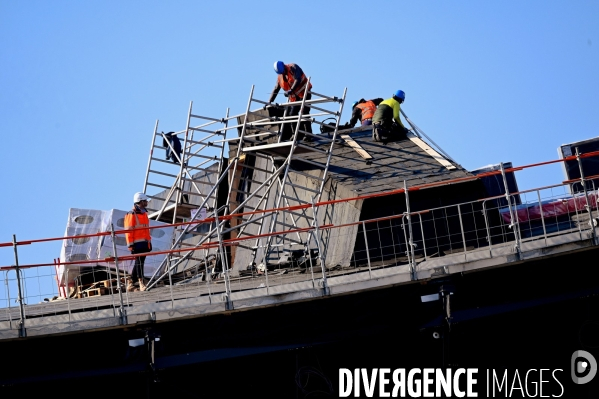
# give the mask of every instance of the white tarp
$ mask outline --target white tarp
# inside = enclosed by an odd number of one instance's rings
[[[60,257],[60,263],[83,260],[91,261],[74,265],[61,265],[58,269],[58,281],[59,287],[65,287],[67,279],[71,282],[80,274],[81,268],[95,266],[115,268],[114,262],[98,262],[98,260],[114,256],[113,241],[111,236],[95,237],[64,240]],[[113,209],[109,211],[70,208],[65,236],[94,234],[111,230],[111,223],[116,231],[124,230],[124,218],[127,211]],[[170,249],[175,228],[169,227],[149,230],[152,237],[152,252],[166,251]],[[148,255],[145,262],[144,273],[148,278],[154,273],[166,256],[162,255],[152,256]],[[116,234],[116,253],[118,257],[130,255],[126,242],[124,234]],[[133,261],[119,261],[119,269],[130,273],[133,265]],[[150,226],[162,226],[167,224],[150,219]]]
[[[97,234],[102,230],[105,211],[97,210],[70,208],[65,235],[66,236],[72,236],[92,234]],[[92,260],[97,260],[100,237],[96,236],[92,237],[64,240],[61,248],[60,261],[65,262]],[[58,270],[59,282],[59,286],[65,286],[66,273],[65,266],[61,264]],[[70,266],[68,268],[76,268],[94,266],[96,262],[77,264],[76,267]]]

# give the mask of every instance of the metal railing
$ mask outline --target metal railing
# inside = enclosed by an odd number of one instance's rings
[[[319,223],[317,217],[313,226],[274,233],[227,239],[218,228],[216,239],[207,244],[146,254],[146,268],[157,266],[166,255],[194,260],[194,267],[182,270],[170,269],[169,284],[158,286],[147,292],[125,292],[124,283],[130,270],[123,266],[141,255],[95,259],[98,267],[79,266],[91,260],[19,265],[19,251],[44,241],[73,240],[102,235],[123,235],[126,230],[104,232],[96,234],[25,241],[18,241],[14,235],[11,242],[0,243],[0,247],[14,249],[15,265],[0,267],[3,283],[0,289],[0,330],[17,330],[20,336],[26,336],[28,327],[58,323],[82,323],[91,319],[118,320],[118,324],[128,324],[128,316],[152,313],[157,310],[181,309],[191,305],[225,305],[220,310],[232,309],[236,300],[317,289],[327,296],[330,287],[350,281],[367,281],[395,275],[407,275],[409,280],[427,279],[447,266],[508,255],[524,258],[528,251],[574,241],[587,241],[597,246],[597,208],[599,193],[594,186],[588,190],[583,173],[580,180],[512,193],[499,196],[423,210],[410,211],[409,192],[420,187],[405,188],[387,193],[310,204],[314,209],[340,203],[390,195],[405,194],[406,212],[368,220],[360,220],[341,225]],[[282,243],[298,232],[309,234],[308,243],[277,263],[266,265],[263,270],[251,267],[247,270],[227,270],[228,248],[276,235]],[[60,286],[57,271],[60,265],[69,267],[76,279],[66,278],[66,285]],[[570,196],[568,186],[581,183],[582,193]],[[206,219],[192,224],[219,223],[218,219]],[[181,226],[187,223],[179,223],[154,228]],[[217,250],[209,259],[207,249]],[[523,200],[516,206],[516,194]],[[288,210],[283,208],[263,212],[274,212]],[[236,214],[225,217],[241,217]]]

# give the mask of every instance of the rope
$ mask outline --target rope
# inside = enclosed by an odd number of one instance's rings
[[[427,135],[409,119],[403,110],[404,109],[399,109],[406,120],[412,127],[416,133],[419,138],[420,138],[420,134],[421,134],[434,145],[437,150],[449,160],[455,163],[458,163],[450,156],[437,144]]]

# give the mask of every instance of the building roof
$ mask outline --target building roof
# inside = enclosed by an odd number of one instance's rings
[[[450,161],[445,163],[450,164],[451,170],[439,162],[440,155],[435,156],[428,153],[416,143],[421,140],[404,139],[400,140],[392,140],[386,143],[376,142],[372,139],[372,129],[368,127],[342,131],[337,135],[347,134],[373,158],[367,160],[363,158],[343,139],[339,138],[335,145],[328,174],[336,181],[348,187],[351,191],[362,194],[382,192],[402,188],[404,179],[409,187],[459,178],[473,176],[459,165]],[[301,154],[302,158],[322,163],[326,162],[326,156],[319,153]],[[316,140],[312,143],[301,143],[305,145],[325,150],[329,143],[324,141]]]
[[[361,194],[384,192],[403,187],[403,180],[410,187],[454,179],[473,176],[460,165],[446,159],[435,151],[421,139],[413,135],[411,139],[391,140],[385,143],[372,140],[372,126],[366,126],[339,131],[329,169],[329,177],[343,185],[350,191]],[[299,141],[294,154],[294,159],[300,158],[324,164],[326,163],[326,156],[323,151],[329,150],[330,141],[316,139],[312,142]],[[246,139],[246,143],[254,141],[256,146],[261,147],[260,152],[279,157],[286,157],[291,149],[287,143],[276,144],[279,135],[274,134],[256,139]],[[373,158],[365,159],[340,136],[348,135]],[[292,164],[292,170],[305,170],[318,169],[314,165],[295,161]],[[248,121],[260,120],[267,116],[266,111],[261,110],[249,114]],[[237,149],[235,143],[229,143],[231,154]],[[249,126],[246,134],[254,134],[257,132]],[[319,125],[313,124],[315,130]],[[312,151],[311,147],[320,151]],[[262,128],[269,129],[269,125]]]

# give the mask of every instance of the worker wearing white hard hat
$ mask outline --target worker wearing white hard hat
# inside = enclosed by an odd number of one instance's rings
[[[150,199],[145,193],[139,192],[134,194],[133,200],[134,204],[132,210],[127,213],[124,222],[125,230],[132,230],[126,233],[127,246],[133,255],[151,252],[152,248],[149,227],[149,220],[146,208]],[[139,281],[139,290],[144,292],[146,288],[144,280],[144,270],[145,256],[137,256],[134,265],[130,278],[127,282],[127,291],[138,291],[134,284]]]
[[[134,196],[133,200],[134,204],[138,204],[141,201],[145,201],[149,202],[150,200],[150,199],[146,194],[141,192],[138,192],[134,194]]]

